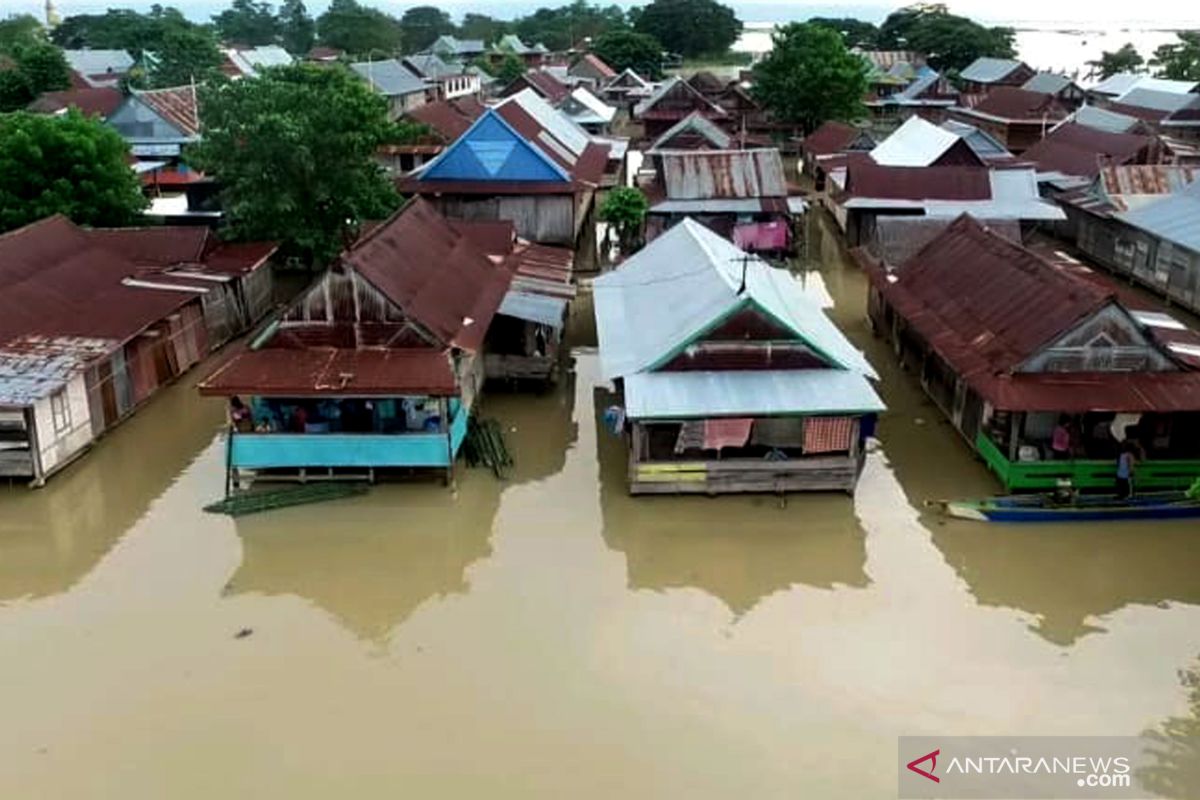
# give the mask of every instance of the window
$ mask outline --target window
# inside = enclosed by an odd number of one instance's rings
[[[70,410],[66,394],[66,389],[57,392],[50,397],[50,401],[54,431],[58,434],[63,433],[70,429],[71,425]]]

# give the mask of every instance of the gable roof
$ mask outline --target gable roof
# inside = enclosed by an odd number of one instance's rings
[[[997,86],[971,108],[960,110],[970,115],[1011,122],[1042,122],[1046,120],[1054,121],[1065,117],[1068,113],[1053,94],[1032,91],[1010,86]]]
[[[453,53],[457,55],[473,55],[485,52],[486,46],[483,40],[473,39],[459,39],[451,35],[445,34],[438,37],[430,47],[431,52],[440,52]]]
[[[472,96],[463,97],[427,103],[407,112],[405,116],[430,128],[447,141],[452,141],[467,131],[473,122],[483,114],[487,107]]]
[[[487,109],[462,136],[420,171],[420,180],[502,181],[569,182],[571,178],[567,171],[544,151],[523,137],[494,109]]]
[[[1072,79],[1063,74],[1048,72],[1038,72],[1020,87],[1025,90],[1038,93],[1057,94],[1073,85]]]
[[[477,352],[512,279],[512,273],[492,262],[472,238],[461,233],[427,201],[417,197],[345,252],[341,260],[380,291],[409,317],[447,345]]]
[[[570,94],[571,88],[561,81],[550,72],[544,69],[537,69],[528,71],[513,81],[510,87],[506,88],[505,93],[510,92],[513,87],[523,84],[555,104],[561,101]]]
[[[1174,165],[1111,165],[1103,168],[1098,176],[1096,188],[1115,211],[1129,211],[1157,201],[1162,197],[1175,193],[1193,182],[1200,173],[1200,167]]]
[[[1109,133],[1131,133],[1142,123],[1138,118],[1088,104],[1084,104],[1067,118],[1066,122],[1073,122],[1097,130]]]
[[[188,85],[177,87],[149,90],[135,90],[131,97],[144,105],[184,135],[190,137],[199,136],[201,131],[197,94],[194,86]]]
[[[548,52],[541,44],[532,46],[527,45],[515,34],[510,34],[503,35],[496,45],[494,49],[512,52],[517,55],[527,55]]]
[[[995,83],[1004,79],[1012,73],[1025,65],[1020,60],[979,57],[960,73],[960,78],[965,81],[986,84]]]
[[[1153,141],[1148,137],[1133,134],[1109,133],[1075,123],[1064,123],[1051,131],[1042,139],[1023,153],[1021,160],[1036,164],[1039,172],[1057,172],[1067,175],[1087,177],[1095,176],[1104,162],[1123,163],[1133,158]]]
[[[584,86],[578,86],[558,106],[558,110],[580,124],[609,124],[616,115],[616,109],[608,105],[598,98]]]
[[[934,163],[948,150],[960,141],[960,137],[954,133],[939,127],[914,114],[890,135],[870,151],[871,158],[877,163],[884,166],[905,167],[925,167]]]
[[[650,83],[631,68],[626,68],[613,78],[606,86],[606,88],[617,87],[646,88],[650,86]]]
[[[1200,254],[1200,183],[1194,182],[1159,200],[1116,216],[1128,224],[1148,232],[1164,240]]]
[[[694,134],[707,142],[712,148],[721,150],[729,148],[733,141],[732,137],[698,111],[694,111],[672,126],[653,142],[648,152],[652,154],[663,149],[668,149],[671,141],[681,135],[689,133]]]
[[[428,89],[428,84],[395,58],[380,61],[351,63],[351,69],[370,84],[375,90],[388,97],[395,97],[424,92]]]
[[[948,119],[942,123],[941,128],[962,138],[977,156],[986,163],[1012,160],[1013,156],[1002,143],[986,131],[958,120]]]
[[[653,113],[656,106],[665,99],[672,96],[681,96],[687,99],[696,106],[696,110],[703,109],[705,113],[721,117],[726,116],[726,112],[713,102],[705,97],[687,82],[675,75],[662,83],[652,91],[650,95],[636,104],[633,109],[634,116],[642,117]]]
[[[1136,87],[1142,87],[1158,91],[1178,93],[1186,93],[1191,92],[1197,88],[1197,82],[1193,82],[1164,79],[1138,73],[1130,73],[1126,72],[1115,74],[1095,85],[1089,90],[1093,93],[1114,97],[1124,94]]]
[[[850,124],[838,121],[827,121],[813,132],[804,138],[802,145],[804,151],[815,156],[839,153],[845,150],[861,137],[870,140],[870,135],[867,131]]]
[[[666,197],[672,200],[755,198],[762,197],[786,197],[788,192],[783,162],[778,150],[773,148],[740,150],[660,151],[656,154],[660,161]]]
[[[1117,97],[1114,101],[1114,106],[1125,108],[1147,109],[1152,111],[1169,113],[1177,111],[1186,107],[1196,99],[1196,95],[1154,89],[1140,83]]]
[[[584,72],[589,71],[601,80],[608,80],[616,77],[617,73],[605,62],[593,53],[588,52],[584,54],[577,62],[570,67],[571,73]]]
[[[649,371],[744,305],[752,303],[827,359],[835,367],[872,377],[876,375],[861,353],[853,347],[789,271],[771,267],[757,257],[748,254],[688,217],[612,271],[602,275],[593,282],[602,371],[606,380]]]
[[[450,64],[434,53],[421,53],[407,56],[403,59],[403,64],[411,71],[419,77],[429,80],[434,80],[444,77],[461,74],[463,70],[461,64]]]
[[[875,164],[868,158],[855,158],[848,162],[845,190],[850,197],[843,202],[847,209],[872,209],[878,211],[918,210],[930,217],[957,217],[964,212],[982,219],[1062,220],[1066,218],[1062,209],[1040,198],[1034,169],[1028,167],[994,168],[971,166],[889,167]]]
[[[115,87],[121,76],[128,72],[135,64],[133,57],[125,50],[107,49],[81,49],[77,50],[62,50],[63,54],[70,68],[88,87]]]
[[[254,47],[230,48],[223,51],[226,58],[239,75],[253,77],[257,75],[259,70],[275,67],[291,65],[294,61],[291,55],[283,48],[277,45],[266,45]]]
[[[110,87],[90,87],[43,93],[27,107],[28,110],[40,113],[58,113],[74,107],[86,115],[104,118],[112,114],[123,102],[124,96],[118,89]]]

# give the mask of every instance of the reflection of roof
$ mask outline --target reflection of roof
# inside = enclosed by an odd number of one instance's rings
[[[76,108],[86,115],[94,115],[104,118],[112,114],[122,103],[124,96],[118,89],[110,87],[72,89],[45,93],[28,105],[28,110],[43,113],[56,113],[71,108]]]
[[[998,82],[1023,66],[1022,62],[1017,60],[986,57],[980,57],[965,68],[960,74],[962,80],[986,84]]]
[[[194,86],[182,86],[170,88],[134,91],[133,97],[151,109],[165,121],[169,123],[186,136],[198,136],[200,132],[200,122],[196,92]]]
[[[429,85],[396,59],[389,59],[381,61],[354,63],[350,65],[352,70],[367,81],[378,91],[385,96],[392,97],[402,96],[426,91]]]
[[[606,379],[647,371],[748,302],[764,310],[774,320],[824,355],[834,367],[873,377],[874,373],[862,354],[853,347],[789,271],[773,268],[688,217],[631,257],[617,269],[599,277],[593,283],[602,368]]]
[[[409,394],[452,395],[457,391],[450,355],[447,351],[428,348],[368,348],[358,349],[323,347],[288,348],[284,347],[266,347],[261,349],[243,351],[220,367],[200,384],[201,393],[218,395],[241,394],[267,396],[308,396],[343,391],[363,396]]]

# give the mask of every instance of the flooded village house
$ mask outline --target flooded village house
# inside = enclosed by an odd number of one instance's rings
[[[528,88],[483,112],[465,133],[433,160],[396,183],[402,193],[420,195],[436,205],[447,216],[466,219],[513,221],[518,236],[542,244],[574,246],[595,216],[595,193],[608,177],[620,171],[621,159],[613,158],[614,143],[592,136]]]
[[[0,236],[0,477],[23,479],[39,484],[84,452],[93,441],[136,410],[158,390],[208,355],[214,345],[247,330],[271,305],[270,259],[275,245],[223,245],[202,228],[83,230],[59,215]]]
[[[628,432],[628,486],[632,494],[854,490],[863,462],[863,440],[873,432],[875,415],[885,408],[868,381],[875,373],[791,274],[747,254],[694,220],[685,219],[593,284],[602,373],[618,385],[618,400],[605,419]]]
[[[1009,490],[1052,489],[1063,479],[1082,489],[1113,490],[1117,452],[1125,440],[1136,442],[1145,458],[1136,470],[1140,490],[1186,488],[1200,473],[1200,339],[1164,313],[1131,310],[1098,274],[1055,263],[996,234],[965,214],[903,264],[887,264],[857,251],[870,279],[869,316],[877,333],[888,338],[901,361],[918,373],[928,395]],[[1068,447],[1053,449],[1055,431],[1063,427]]]
[[[468,418],[484,380],[486,338],[525,333],[520,324],[492,333],[497,316],[565,316],[565,299],[540,304],[530,280],[539,257],[515,248],[511,224],[448,221],[429,203],[418,197],[355,244],[257,340],[206,378],[199,387],[203,395],[237,398],[251,413],[230,431],[228,463],[235,477],[371,476],[381,468],[425,468],[450,471],[465,436]],[[489,256],[502,249],[504,257]]]

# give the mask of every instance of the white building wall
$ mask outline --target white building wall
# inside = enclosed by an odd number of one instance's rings
[[[43,474],[51,472],[89,444],[93,439],[87,395],[83,373],[78,373],[68,383],[65,389],[66,403],[70,418],[68,428],[56,433],[52,408],[52,397],[47,397],[37,402],[34,408],[37,440]]]

